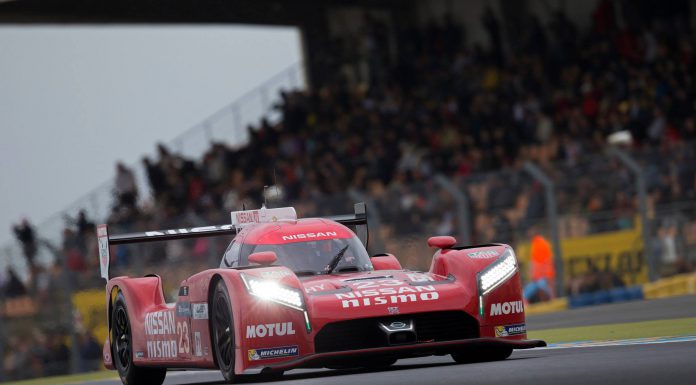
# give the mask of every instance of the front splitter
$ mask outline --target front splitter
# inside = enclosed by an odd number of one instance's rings
[[[356,358],[364,359],[373,356],[380,356],[391,355],[406,358],[413,356],[433,354],[446,354],[464,349],[491,348],[500,347],[498,348],[528,349],[547,346],[546,342],[542,340],[507,340],[499,338],[479,338],[437,342],[429,342],[414,344],[345,351],[331,352],[311,354],[288,361],[274,364],[255,366],[247,369],[244,373],[250,373],[259,371],[270,372],[283,371],[306,367],[320,367],[325,363],[334,362],[338,360]]]

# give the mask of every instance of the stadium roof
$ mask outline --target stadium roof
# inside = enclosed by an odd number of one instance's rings
[[[328,7],[334,6],[395,7],[413,2],[409,0],[294,0],[290,1],[272,0],[85,0],[0,0],[0,23],[20,23],[43,24],[68,23],[90,24],[113,23],[226,23],[280,25],[300,25],[317,18],[323,18],[323,11]]]

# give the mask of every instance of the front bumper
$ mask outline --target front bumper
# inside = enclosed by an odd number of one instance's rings
[[[311,354],[292,360],[274,364],[250,368],[251,372],[261,369],[265,372],[285,371],[291,369],[311,367],[323,367],[329,364],[356,359],[365,359],[373,356],[403,358],[432,355],[442,355],[464,350],[472,350],[490,348],[528,349],[547,346],[544,340],[512,340],[485,337],[448,341],[420,343],[416,344],[393,346],[365,349]]]

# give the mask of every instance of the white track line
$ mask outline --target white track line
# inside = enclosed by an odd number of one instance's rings
[[[643,338],[619,340],[593,341],[583,341],[562,343],[550,344],[546,347],[533,349],[538,350],[573,348],[588,348],[595,347],[618,346],[643,345],[652,344],[659,344],[679,342],[689,342],[696,341],[696,336],[682,336],[678,337],[663,337]]]

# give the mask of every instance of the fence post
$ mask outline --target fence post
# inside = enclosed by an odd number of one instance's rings
[[[641,229],[644,246],[644,253],[648,266],[648,273],[650,281],[654,281],[658,278],[657,263],[650,247],[650,224],[647,212],[647,186],[644,173],[639,163],[635,160],[626,152],[616,147],[607,147],[607,154],[617,159],[635,175],[635,186],[638,196],[639,212],[641,224]]]
[[[456,212],[458,228],[458,239],[460,243],[467,245],[471,244],[469,222],[470,218],[469,213],[469,203],[468,198],[463,190],[459,189],[456,185],[442,174],[439,174],[434,177],[435,182],[444,189],[454,198],[456,205]]]
[[[301,62],[298,62],[288,68],[286,76],[288,77],[289,91],[291,92],[301,88],[299,76],[303,68],[303,67]]]
[[[524,165],[524,169],[536,180],[544,186],[545,192],[546,214],[550,232],[554,256],[556,275],[556,293],[559,297],[563,295],[565,291],[564,286],[564,266],[562,256],[562,252],[560,244],[560,239],[558,231],[558,219],[557,204],[555,194],[555,184],[540,168],[528,160]]]
[[[260,89],[261,103],[261,112],[262,116],[266,115],[270,109],[269,106],[269,101],[268,92],[267,88],[264,86]]]
[[[207,139],[208,143],[213,143],[213,137],[211,127],[211,125],[207,120],[203,122],[203,130]]]
[[[357,202],[365,202],[367,210],[368,230],[372,228],[372,238],[368,233],[369,240],[369,244],[372,245],[372,249],[378,252],[384,252],[384,244],[379,233],[381,226],[381,216],[374,199],[361,192],[356,189],[349,189],[348,194],[351,199]]]
[[[234,124],[233,133],[232,137],[239,137],[244,134],[243,129],[243,125],[241,113],[241,109],[239,105],[239,102],[235,102],[231,107],[234,117]]]
[[[62,250],[56,247],[48,239],[41,239],[39,242],[54,255],[55,261],[61,266],[62,270],[59,277],[60,285],[62,287],[63,303],[58,305],[63,307],[68,316],[68,320],[57,320],[59,325],[61,322],[65,322],[69,333],[70,344],[69,373],[72,374],[78,373],[81,365],[81,358],[79,353],[78,338],[77,331],[75,325],[75,310],[72,303],[72,298],[75,291],[74,281],[70,276],[67,265],[66,257]]]
[[[5,374],[4,368],[5,346],[7,341],[7,337],[5,321],[5,288],[0,285],[0,383],[8,381]],[[3,249],[4,256],[3,257],[9,263],[10,258],[9,247]]]

